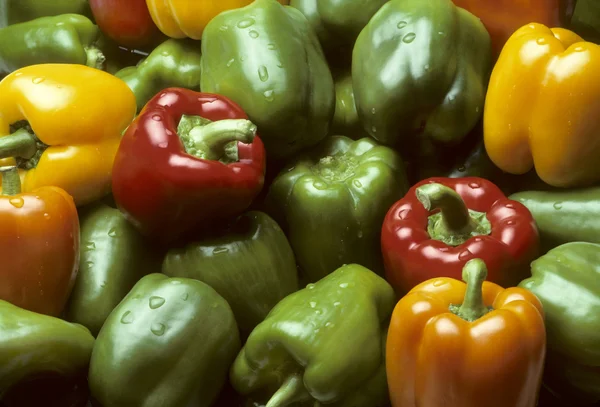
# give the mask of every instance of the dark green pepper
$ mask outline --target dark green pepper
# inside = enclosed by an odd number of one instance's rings
[[[241,346],[237,326],[232,312],[227,302],[210,287],[201,281],[182,278],[169,278],[161,274],[151,274],[142,278],[110,315],[98,336],[92,354],[88,379],[92,396],[105,407],[180,407],[184,406],[207,407],[216,399],[227,378],[227,372]]]
[[[531,191],[521,192],[511,195],[510,199],[520,202],[528,208],[532,214],[539,229],[542,246],[546,251],[565,243],[574,242],[581,242],[600,243],[600,186],[582,189],[551,191]]]
[[[383,273],[380,237],[383,220],[389,208],[407,192],[408,188],[403,162],[399,154],[369,138],[354,141],[342,135],[329,138],[312,150],[292,161],[273,182],[267,196],[267,208],[288,235],[292,247],[307,282],[315,282],[344,264],[355,263],[361,264],[378,273]]]
[[[240,216],[231,227],[220,236],[215,236],[189,244],[184,249],[172,249],[164,259],[162,272],[170,276],[192,278],[202,281],[209,285],[228,301],[236,317],[240,330],[247,334],[266,317],[270,310],[284,297],[298,290],[298,279],[294,255],[285,235],[277,223],[265,213],[254,211]]]
[[[24,22],[36,19],[41,17],[56,16],[64,14],[79,14],[87,17],[92,18],[92,13],[89,4],[89,0],[0,0],[0,28],[10,25]]]
[[[276,159],[288,157],[307,147],[317,144],[328,134],[335,107],[335,95],[333,79],[317,37],[304,16],[297,9],[282,5],[274,0],[256,0],[248,6],[224,12],[213,18],[205,28],[202,38],[202,74],[201,91],[224,95],[239,104],[257,126],[269,156]]]
[[[136,96],[138,111],[140,111],[150,99],[163,89],[171,87],[180,87],[199,91],[201,72],[200,68],[201,60],[200,44],[190,40],[183,40],[169,39],[154,49],[147,58],[137,65],[125,68],[116,73],[116,76],[126,82]]]
[[[548,348],[545,372],[545,383],[555,392],[569,398],[574,406],[591,405],[600,401],[600,244],[575,242],[562,245],[552,250],[532,263],[532,277],[523,281],[519,286],[531,291],[540,299],[544,308]]]
[[[16,24],[0,29],[0,73],[9,73],[25,66],[46,63],[63,63],[80,64],[102,69],[105,58],[103,54],[95,45],[99,38],[100,29],[84,16],[73,14],[67,14],[58,16],[39,18],[28,22]]]
[[[127,221],[119,210],[102,204],[100,204],[80,214],[80,265],[78,275],[70,297],[67,312],[67,319],[85,326],[91,331],[93,335],[97,335],[108,316],[141,277],[149,273],[160,271],[160,261],[147,246],[145,241],[133,226]]]
[[[487,85],[492,66],[492,52],[490,36],[480,19],[453,4],[451,0],[391,0],[379,9],[358,37],[353,52],[352,74],[358,114],[366,131],[374,138],[385,144],[411,150],[420,148],[421,139],[444,143],[458,143],[475,127],[482,115]]]
[[[15,306],[5,301],[0,301],[0,399],[9,388],[23,379],[41,373],[54,372],[66,377],[84,373],[89,362],[94,344],[94,338],[86,328],[80,325],[67,322],[57,318],[32,312]]]
[[[363,128],[357,113],[352,82],[352,77],[349,72],[337,78],[335,82],[336,104],[334,116],[331,130],[331,134],[343,135],[356,140],[362,138],[369,136]]]
[[[577,0],[576,6],[571,21],[570,28],[578,34],[588,41],[594,42],[600,44],[600,3],[596,0]]]
[[[283,299],[253,331],[235,361],[230,373],[230,380],[235,390],[244,395],[256,395],[258,399],[267,398],[269,407],[291,406],[293,402],[309,402],[308,406],[323,405],[334,407],[380,407],[386,404],[388,396],[385,368],[385,346],[387,327],[396,301],[393,289],[384,279],[360,265],[352,264],[340,268],[321,280]]]

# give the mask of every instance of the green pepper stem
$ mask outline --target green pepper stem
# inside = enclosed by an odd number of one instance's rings
[[[483,284],[487,277],[487,267],[483,260],[479,259],[471,259],[464,265],[462,272],[462,280],[467,284],[464,300],[462,304],[455,312],[459,317],[471,322],[477,320],[486,314],[491,310],[484,304],[483,297]]]
[[[18,168],[15,166],[5,166],[0,168],[0,173],[2,173],[2,195],[12,196],[21,193],[21,183]]]
[[[470,223],[470,218],[468,209],[459,194],[451,188],[437,183],[426,184],[417,188],[416,193],[417,199],[422,203],[426,210],[431,211],[440,209],[444,221],[450,230],[459,231]]]
[[[103,69],[106,58],[100,49],[94,46],[86,47],[85,50],[87,59],[86,60],[86,66],[98,69]]]
[[[257,128],[253,123],[248,120],[242,119],[227,119],[211,122],[205,125],[196,126],[191,129],[188,136],[189,140],[193,146],[194,154],[200,158],[208,160],[221,160],[226,158],[230,161],[238,161],[238,153],[237,142],[248,144],[252,143],[256,134]],[[231,142],[235,142],[235,148],[230,150],[226,148]]]
[[[22,128],[9,135],[4,137],[0,137],[0,158],[18,157],[25,159],[31,159],[37,152],[37,141],[35,136],[25,128]]]
[[[285,407],[297,402],[307,401],[311,399],[311,397],[304,385],[302,377],[300,374],[291,374],[273,396],[269,400],[265,407]]]

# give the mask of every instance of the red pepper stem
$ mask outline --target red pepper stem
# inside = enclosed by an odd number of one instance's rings
[[[311,397],[304,385],[302,376],[299,374],[291,374],[284,382],[274,395],[269,400],[265,407],[286,407],[294,403],[310,400]]]
[[[106,58],[100,49],[94,46],[85,48],[86,56],[87,57],[86,64],[89,68],[90,67],[98,69],[103,69]]]
[[[25,159],[31,159],[37,152],[37,140],[35,136],[25,128],[22,128],[9,135],[4,137],[0,137],[0,158],[18,157]]]
[[[4,166],[0,168],[0,172],[2,175],[2,194],[8,196],[12,196],[21,193],[21,183],[18,168],[15,166]]]
[[[422,203],[426,210],[431,211],[440,209],[442,217],[445,223],[450,231],[462,231],[470,222],[470,218],[468,209],[459,194],[453,189],[438,183],[430,183],[417,188],[416,193],[417,199]]]
[[[235,143],[235,148],[231,151],[226,148],[231,142],[240,142],[246,144],[251,144],[256,134],[257,128],[251,121],[243,119],[227,119],[207,123],[209,124],[194,127],[190,130],[188,138],[196,151],[195,155],[202,159],[211,160],[220,160],[227,158],[231,161],[237,161],[237,143]]]
[[[487,267],[483,260],[479,259],[472,259],[467,262],[463,268],[462,273],[462,279],[467,285],[463,304],[457,309],[456,314],[460,317],[471,322],[477,320],[486,314],[491,310],[484,304],[483,295],[483,284],[487,277]]]

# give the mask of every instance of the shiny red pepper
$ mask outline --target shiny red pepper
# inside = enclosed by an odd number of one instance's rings
[[[405,197],[392,206],[385,217],[381,237],[386,277],[398,293],[404,294],[420,283],[435,277],[449,277],[460,280],[465,263],[474,258],[481,258],[488,266],[488,280],[504,287],[515,286],[530,274],[529,264],[539,255],[539,234],[533,217],[525,206],[506,197],[496,185],[482,178],[468,177],[464,178],[432,178],[422,181],[411,188]]]
[[[222,96],[197,92],[185,89],[170,88],[163,91],[150,100],[125,133],[118,150],[113,167],[113,193],[117,206],[142,233],[165,243],[178,239],[189,232],[209,229],[215,223],[236,216],[248,208],[263,187],[266,161],[264,145],[256,133],[256,129],[242,109],[232,101]]]

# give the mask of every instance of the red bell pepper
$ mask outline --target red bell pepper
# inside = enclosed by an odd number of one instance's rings
[[[170,88],[163,91],[150,100],[125,133],[118,150],[113,167],[113,193],[116,204],[129,220],[144,234],[164,242],[171,242],[196,228],[209,229],[212,223],[236,216],[248,208],[263,187],[266,162],[264,144],[256,134],[256,128],[237,104],[223,96],[201,93],[185,89]]]
[[[488,280],[504,287],[514,286],[530,275],[529,265],[539,254],[539,234],[533,217],[525,206],[506,197],[499,188],[489,181],[476,177],[460,178],[432,178],[422,181],[411,188],[405,197],[391,207],[384,221],[381,238],[386,277],[396,291],[403,294],[424,281],[438,277],[461,278],[463,266],[473,258],[481,258],[488,266]]]

